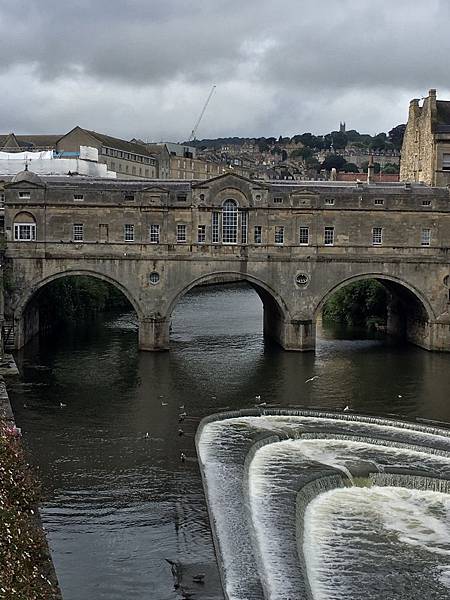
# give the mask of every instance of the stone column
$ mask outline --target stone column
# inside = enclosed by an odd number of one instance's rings
[[[145,317],[139,320],[139,349],[145,351],[160,351],[169,349],[169,328],[170,324],[169,320],[163,318]]]
[[[283,348],[290,351],[315,351],[316,335],[316,326],[315,321],[311,319],[312,320],[295,320],[283,322],[282,335],[280,342]]]

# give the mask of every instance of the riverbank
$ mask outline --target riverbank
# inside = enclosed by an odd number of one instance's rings
[[[20,438],[22,433],[16,426],[4,378],[0,375],[0,538],[2,542],[0,546],[0,597],[10,600],[62,600],[53,564],[44,531],[40,520],[37,506],[39,501],[40,489],[39,484],[25,459]],[[8,356],[0,363],[0,374],[12,375],[19,373],[12,356]]]

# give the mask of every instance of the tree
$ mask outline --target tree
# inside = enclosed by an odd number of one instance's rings
[[[334,149],[344,149],[348,143],[348,139],[347,135],[343,132],[334,131],[325,136],[325,147],[329,147],[333,146]]]
[[[325,304],[323,311],[323,316],[324,320],[331,320],[343,323],[358,325],[366,324],[369,319],[386,320],[386,314],[387,294],[384,286],[375,280],[366,280],[357,282],[348,285],[334,293]]]
[[[346,163],[346,161],[343,157],[338,155],[330,154],[325,159],[322,164],[322,168],[330,172],[333,167],[338,171],[342,170]]]
[[[383,150],[387,149],[391,145],[390,142],[388,142],[386,133],[383,132],[378,134],[373,138],[371,143],[370,144],[370,149],[375,150]]]
[[[309,171],[313,171],[317,173],[319,172],[321,168],[321,164],[317,159],[317,158],[313,156],[305,160],[305,162],[306,166]]]
[[[400,170],[399,167],[399,165],[391,163],[386,163],[384,167],[382,169],[382,173],[391,174],[398,174]]]
[[[374,173],[376,174],[380,173],[381,167],[380,163],[376,162],[374,162]],[[368,167],[368,161],[366,161],[362,163],[361,168],[362,172],[367,173]]]
[[[347,173],[358,173],[359,171],[359,169],[357,165],[353,163],[349,162],[347,162],[344,166],[342,170]]]
[[[296,149],[291,152],[291,158],[299,158],[305,160],[310,159],[313,155],[313,151],[310,147],[304,146],[304,147]]]
[[[400,150],[402,146],[404,134],[406,129],[406,124],[400,124],[390,130],[388,136],[390,141],[393,145],[395,149]]]

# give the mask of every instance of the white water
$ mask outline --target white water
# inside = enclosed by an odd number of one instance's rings
[[[308,578],[314,600],[367,600],[373,598],[419,598],[448,599],[450,595],[450,496],[437,492],[402,488],[374,487],[331,490],[314,498],[308,506],[305,513],[303,548]]]
[[[218,551],[223,570],[226,591],[230,600],[259,600],[264,597],[281,600],[304,600],[309,584],[305,579],[303,568],[306,556],[299,556],[296,547],[296,493],[312,478],[326,478],[331,473],[342,473],[349,482],[357,475],[382,471],[388,466],[448,479],[450,472],[450,436],[445,430],[386,420],[343,415],[319,414],[281,414],[257,416],[242,416],[232,413],[231,418],[203,423],[199,429],[197,444]],[[346,559],[359,556],[360,546],[365,547],[367,539],[352,536],[354,547],[346,550],[345,560],[338,555],[334,566],[346,564]],[[433,585],[442,587],[449,577],[447,567],[436,562],[433,573]],[[371,589],[368,598],[389,598],[377,592],[377,573],[366,584]],[[393,592],[389,599],[409,600],[423,596]],[[363,531],[365,515],[355,512],[356,531]],[[343,542],[334,537],[334,530],[330,528],[328,537],[332,546],[341,547]],[[282,442],[258,446],[262,439],[277,436]],[[358,497],[360,488],[350,488],[349,493]],[[351,515],[346,515],[347,528],[352,522]],[[312,497],[321,490],[313,486]],[[440,589],[432,597],[440,600]],[[360,577],[365,578],[368,564]],[[407,544],[399,538],[399,546]],[[303,540],[303,527],[303,522],[300,527]]]

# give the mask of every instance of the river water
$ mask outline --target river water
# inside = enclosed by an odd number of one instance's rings
[[[310,407],[342,410],[347,405],[356,412],[450,422],[450,354],[438,354],[340,329],[323,329],[315,353],[288,353],[264,342],[262,334],[262,305],[254,290],[240,286],[217,286],[192,291],[179,303],[173,317],[170,353],[140,353],[137,349],[137,334],[133,315],[123,315],[55,333],[51,338],[36,340],[15,355],[22,375],[10,385],[11,402],[31,460],[39,469],[44,488],[43,516],[64,600],[174,600],[183,598],[182,590],[201,600],[218,600],[222,598],[202,486],[195,455],[194,436],[200,418],[221,410],[254,407],[256,395],[270,405],[285,407]],[[181,563],[183,587],[176,590],[167,559]],[[205,584],[195,584],[191,576],[205,572]],[[188,413],[179,423],[179,412]],[[187,461],[179,460],[182,451]]]

